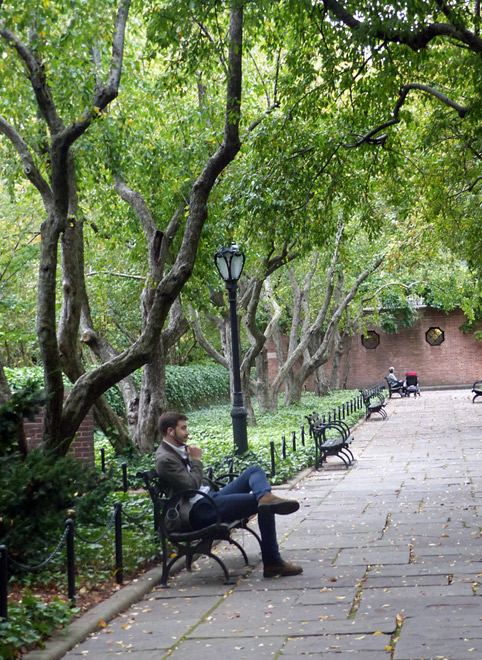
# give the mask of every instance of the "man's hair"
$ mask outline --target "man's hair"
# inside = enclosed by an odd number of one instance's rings
[[[389,370],[389,372],[394,372],[394,367],[390,367]]]
[[[179,421],[184,421],[188,419],[187,416],[181,413],[171,412],[164,412],[160,417],[159,422],[159,426],[162,437],[166,435],[169,428],[175,429]]]

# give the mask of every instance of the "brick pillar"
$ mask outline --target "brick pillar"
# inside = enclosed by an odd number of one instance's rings
[[[90,410],[79,427],[78,431],[69,451],[69,454],[93,467],[95,463],[94,448],[94,426],[92,409]],[[25,420],[24,425],[25,434],[27,439],[27,445],[29,450],[39,445],[42,439],[42,432],[44,411],[41,409],[33,421]]]

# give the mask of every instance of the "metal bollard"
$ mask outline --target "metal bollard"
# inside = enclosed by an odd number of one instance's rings
[[[100,452],[101,454],[101,470],[105,475],[106,469],[105,456],[105,452],[104,448],[101,448]]]
[[[123,558],[122,535],[122,503],[118,501],[114,504],[115,508],[115,575],[117,584],[123,584]]]
[[[74,520],[70,517],[65,523],[67,532],[66,539],[67,569],[68,591],[68,596],[71,607],[75,606],[76,587],[75,584],[75,557],[74,534]]]
[[[276,472],[275,457],[275,448],[274,441],[270,441],[270,445],[271,465],[271,476],[275,476]]]
[[[296,452],[296,433],[294,430],[292,433],[292,446],[293,452]]]
[[[127,465],[124,461],[124,463],[122,463],[123,486],[123,492],[127,492],[128,490],[127,468]]]
[[[282,450],[282,455],[283,459],[286,459],[286,441],[285,436],[282,436],[281,440]]]
[[[8,558],[7,547],[4,545],[0,545],[0,620],[8,621],[8,600],[7,596],[8,576],[7,562]]]

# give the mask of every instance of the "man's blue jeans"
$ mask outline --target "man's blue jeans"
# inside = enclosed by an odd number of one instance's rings
[[[231,482],[218,491],[212,491],[208,493],[215,501],[219,511],[222,522],[230,523],[240,519],[249,517],[258,513],[258,500],[264,495],[272,491],[263,469],[259,466],[252,466]],[[276,536],[275,517],[273,513],[264,512],[258,515],[258,522],[261,538],[261,550],[263,563],[267,565],[280,563],[281,559]],[[212,506],[207,500],[200,500],[193,505],[190,514],[190,522],[193,529],[198,529],[215,523],[217,519]]]

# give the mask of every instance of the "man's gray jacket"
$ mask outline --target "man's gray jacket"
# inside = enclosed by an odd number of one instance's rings
[[[155,455],[155,465],[156,471],[162,483],[166,488],[168,498],[180,490],[191,489],[199,489],[203,482],[203,466],[202,461],[195,459],[189,459],[189,463],[191,467],[190,471],[188,470],[187,463],[171,445],[163,440],[160,444]],[[190,528],[189,516],[192,505],[188,498],[182,500],[179,510],[182,528]]]

